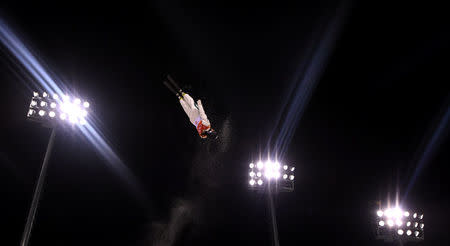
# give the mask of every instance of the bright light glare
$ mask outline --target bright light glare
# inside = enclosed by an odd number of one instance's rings
[[[413,216],[413,218],[416,218],[417,217],[417,213],[414,213]]]
[[[402,221],[399,219],[398,220],[397,218],[396,223],[399,228],[402,224]]]
[[[55,117],[55,112],[51,111],[50,110],[49,115],[51,118]]]
[[[70,116],[69,117],[69,121],[72,123],[77,123],[77,118],[72,115]]]
[[[264,165],[260,160],[257,164],[257,168],[260,169],[262,169]]]
[[[53,101],[50,105],[51,108],[56,108],[56,103],[54,102]]]
[[[295,169],[295,167],[293,167],[292,166],[291,171],[294,171]]]
[[[283,179],[287,179],[288,177],[287,173],[286,175],[285,173],[283,176]]]
[[[81,104],[81,100],[78,98],[77,98],[74,100],[75,104]]]
[[[39,113],[40,116],[44,116],[45,115],[45,111],[44,110],[40,110]]]
[[[405,211],[404,214],[405,217],[409,217],[409,215],[410,215],[408,211]]]
[[[392,216],[392,211],[389,209],[388,209],[384,211],[385,216],[389,218]]]
[[[257,172],[257,177],[261,177],[262,176],[261,172]]]
[[[383,211],[379,210],[377,212],[378,217],[382,217],[383,215]]]
[[[43,97],[47,97],[49,95],[45,92],[43,92]]]
[[[254,168],[254,164],[252,163],[250,163],[249,166],[250,168]]]
[[[424,224],[422,222],[420,225],[421,230],[422,229],[424,228]]]
[[[387,220],[389,221],[387,222],[390,227],[392,227],[394,225],[394,221],[390,219],[391,220]]]
[[[40,96],[39,95],[38,92],[33,92],[33,96],[36,97]]]
[[[33,100],[31,102],[31,106],[36,106],[37,104],[37,102]]]
[[[414,227],[418,228],[416,227],[418,227],[418,222],[415,222]]]
[[[401,209],[397,207],[393,210],[393,216],[396,218],[400,218],[402,215],[403,214]]]
[[[407,234],[409,237],[412,233],[412,231],[411,230],[407,230]]]
[[[263,183],[263,182],[260,178],[258,181],[258,185],[262,185]]]
[[[265,177],[268,179],[275,178],[275,171],[274,173],[271,169],[267,168],[265,171]]]
[[[40,106],[42,107],[46,106],[47,103],[45,101],[41,101]]]
[[[288,168],[287,164],[286,166],[285,164],[283,167],[284,170],[287,170]]]
[[[279,162],[276,161],[274,164],[274,168],[278,170],[278,168],[279,170],[281,166],[280,166]]]
[[[62,113],[60,116],[61,121],[62,120],[65,120],[67,116],[65,115],[67,114]]]
[[[268,160],[265,165],[265,173],[264,173],[266,178],[269,179],[277,179],[280,177],[280,173],[279,170],[280,166],[279,163],[275,162],[273,162],[270,160]]]
[[[55,100],[59,98],[60,97],[56,94],[53,94],[53,99],[55,99]]]
[[[70,122],[76,124],[74,123],[86,124],[86,120],[83,118],[87,115],[87,111],[83,109],[78,105],[69,101],[64,101],[60,106],[61,111],[66,115]]]
[[[252,187],[255,183],[255,180],[251,179],[249,182],[249,183]]]
[[[406,224],[408,228],[411,224],[411,223],[409,220]]]
[[[89,102],[85,101],[83,104],[84,107],[87,108],[90,106]]]
[[[379,223],[379,226],[383,227],[385,224],[385,222],[381,220],[382,221],[379,221],[378,225]]]
[[[255,175],[256,174],[252,171],[249,173],[250,177],[254,177]]]
[[[280,176],[281,175],[279,171],[276,171],[275,173],[275,177],[274,175],[275,179],[278,179]]]
[[[415,231],[415,236],[418,237],[419,235],[419,231]]]
[[[422,219],[423,219],[423,215],[424,217],[423,213],[422,216],[421,214],[419,218]]]
[[[28,112],[28,116],[30,116],[34,114],[36,112],[34,110],[30,109]]]
[[[403,235],[404,233],[405,232],[401,229],[400,229],[397,231],[399,235]]]
[[[294,175],[290,175],[289,179],[290,177],[290,180],[294,180],[295,176],[294,178]]]

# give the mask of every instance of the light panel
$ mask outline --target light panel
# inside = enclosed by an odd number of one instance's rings
[[[269,159],[269,160],[253,162],[249,163],[248,179],[249,185],[252,178],[256,184],[249,186],[258,189],[262,188],[264,183],[271,181],[277,183],[277,189],[281,189],[283,191],[293,191],[294,173],[292,167],[287,165],[281,164],[277,161],[274,161]]]
[[[422,213],[416,213],[418,212],[404,210],[397,206],[384,209],[379,209],[374,212],[374,218],[376,222],[377,230],[377,239],[383,239],[389,241],[398,238],[401,240],[406,242],[411,241],[424,240],[424,226]]]
[[[89,104],[86,100],[82,105],[82,100],[79,98],[74,98],[72,101],[70,96],[66,94],[60,94],[62,95],[54,94],[50,95],[46,92],[42,92],[42,98],[37,92],[33,92],[33,96],[30,104],[30,108],[27,114],[27,117],[34,120],[42,122],[56,122],[59,120],[69,122],[72,124],[84,125],[87,124],[88,110]]]

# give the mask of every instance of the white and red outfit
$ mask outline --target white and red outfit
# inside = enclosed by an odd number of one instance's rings
[[[207,134],[206,134],[210,129],[211,131],[211,126],[209,121],[206,115],[202,105],[201,100],[198,100],[196,105],[193,99],[189,94],[183,93],[182,97],[180,97],[180,103],[184,110],[188,116],[190,121],[196,128],[198,133],[201,138],[207,138]]]

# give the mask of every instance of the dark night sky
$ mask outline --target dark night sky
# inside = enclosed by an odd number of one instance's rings
[[[166,223],[175,200],[192,201],[200,212],[193,213],[194,220],[181,233],[175,245],[271,245],[270,222],[264,195],[247,191],[247,168],[265,146],[290,84],[301,63],[308,62],[308,46],[330,20],[339,4],[331,1],[312,1],[293,4],[269,3],[256,5],[239,3],[184,3],[169,0],[142,3],[122,2],[41,2],[32,4],[16,1],[0,3],[0,14],[65,84],[90,100],[100,129],[112,147],[135,176],[142,196],[109,165],[79,133],[64,131],[58,133],[32,238],[31,245],[151,245],[152,223]],[[450,92],[448,66],[450,39],[447,14],[443,7],[424,4],[393,5],[353,3],[318,84],[297,127],[284,161],[297,167],[296,192],[279,194],[276,199],[280,245],[299,245],[307,242],[326,245],[384,245],[374,240],[369,221],[372,203],[381,198],[386,203],[387,191],[394,193],[397,180],[403,193],[429,139],[444,113],[449,109]],[[24,72],[4,46],[0,45],[0,70],[2,115],[0,141],[1,222],[0,245],[18,245],[49,136],[50,131],[25,119],[33,85],[28,74]],[[448,168],[449,160],[448,124],[433,156],[420,173],[406,201],[407,206],[423,209],[426,219],[426,245],[449,245],[450,210]],[[227,152],[216,159],[203,155],[206,144],[201,141],[176,100],[162,84],[163,76],[172,73],[193,96],[201,98],[214,126],[220,127],[227,117],[231,125]],[[193,181],[196,174],[204,177],[199,184]]]

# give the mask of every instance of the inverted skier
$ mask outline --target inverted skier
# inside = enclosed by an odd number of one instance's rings
[[[217,138],[217,134],[211,126],[210,121],[209,121],[202,105],[201,100],[197,100],[197,103],[195,103],[193,98],[188,94],[182,91],[180,87],[176,84],[174,80],[168,74],[167,81],[163,81],[167,88],[172,91],[178,98],[181,105],[183,109],[189,118],[190,122],[196,127],[198,133],[201,138]]]

